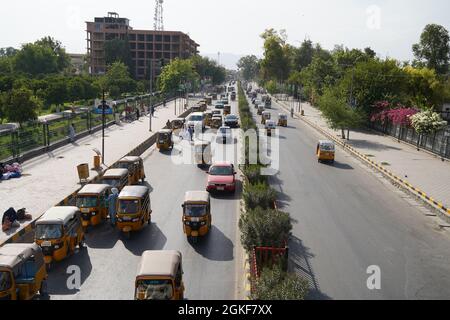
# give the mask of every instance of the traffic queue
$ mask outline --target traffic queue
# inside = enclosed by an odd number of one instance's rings
[[[84,249],[85,235],[108,221],[128,239],[133,232],[138,232],[151,223],[152,208],[151,210],[150,188],[142,184],[146,178],[142,157],[129,156],[123,158],[112,168],[105,171],[98,182],[85,185],[75,196],[75,206],[59,206],[51,208],[37,220],[33,244],[7,244],[0,248],[0,300],[32,299],[37,295],[46,296],[48,271],[53,265]],[[210,165],[206,186],[203,191],[186,191],[181,211],[183,231],[189,242],[195,243],[211,231],[212,223],[211,192],[225,192],[234,193],[236,189],[236,173],[233,164],[225,162],[213,163],[210,153],[210,143],[197,141],[194,146],[198,166]],[[135,281],[135,300],[178,300],[184,298],[182,255],[177,251],[145,251],[142,255]],[[173,148],[173,133],[192,121],[193,125],[200,120],[202,127],[206,127],[207,102],[212,102],[211,98],[200,102],[197,112],[192,114],[188,121],[181,119],[174,119],[167,128],[157,133],[156,147],[161,151]],[[221,96],[223,107],[214,111],[227,110],[228,102],[225,96]],[[209,121],[210,128],[215,127],[213,112]],[[236,98],[234,87],[229,86],[230,94]],[[223,125],[222,113],[216,113],[216,118],[220,114],[220,129]]]

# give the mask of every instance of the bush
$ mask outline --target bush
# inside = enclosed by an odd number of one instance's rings
[[[275,201],[277,197],[277,192],[266,183],[264,181],[263,183],[250,184],[250,183],[246,184],[244,188],[243,197],[246,204],[246,209],[255,209],[256,207],[260,207],[264,209],[272,209]]]
[[[285,241],[289,240],[292,228],[292,222],[288,213],[275,210],[267,210],[260,208],[255,208],[257,209],[250,210],[241,216],[239,223],[239,227],[241,232],[241,241],[244,248],[249,252],[256,246],[259,246],[281,248],[285,246]]]
[[[260,165],[258,165],[252,164],[254,165],[249,165],[244,167],[243,169],[243,173],[248,180],[250,184],[254,184],[267,182],[267,181],[266,177],[261,175],[261,169],[264,168]]]
[[[262,270],[261,276],[257,283],[255,292],[252,296],[252,300],[304,300],[309,290],[309,286],[307,281],[294,274],[286,273],[282,271],[280,267],[275,266],[272,270],[268,268]]]

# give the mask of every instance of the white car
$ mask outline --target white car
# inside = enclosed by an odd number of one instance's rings
[[[205,117],[204,113],[200,112],[195,112],[197,113],[192,113],[188,118],[186,122],[187,126],[190,127],[191,127],[195,130],[197,128],[202,128],[203,132],[205,129]]]
[[[233,141],[232,133],[232,129],[231,128],[226,126],[223,126],[218,129],[216,138],[216,142],[219,143],[225,144],[230,143]]]

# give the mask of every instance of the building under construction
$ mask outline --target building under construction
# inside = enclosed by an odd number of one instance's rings
[[[159,73],[160,63],[162,59],[167,63],[171,60],[177,58],[181,58],[185,59],[197,54],[199,45],[186,34],[178,31],[148,30],[134,30],[130,25],[130,20],[126,18],[122,18],[116,13],[109,12],[107,17],[99,17],[94,19],[94,22],[86,22],[87,26],[87,51],[90,74],[97,75],[104,74],[107,70],[105,50],[105,43],[115,39],[126,40],[129,45],[133,70],[131,70],[137,79],[146,79],[150,78],[151,66],[156,69],[152,71],[153,78]]]

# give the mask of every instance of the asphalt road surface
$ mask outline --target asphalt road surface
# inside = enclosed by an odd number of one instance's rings
[[[186,290],[184,298],[194,300],[236,299],[237,280],[242,264],[237,253],[236,243],[238,239],[237,226],[241,185],[235,195],[212,196],[212,232],[205,238],[199,240],[198,244],[193,245],[188,242],[182,228],[182,204],[186,190],[205,190],[207,176],[205,171],[192,164],[179,164],[171,158],[170,153],[161,153],[155,149],[143,155],[148,185],[152,190],[151,197],[153,213],[152,218],[152,225],[135,234],[128,240],[108,225],[103,225],[87,234],[86,244],[87,248],[61,263],[54,266],[49,275],[48,291],[51,299],[79,299],[83,300],[100,299],[130,300],[134,298],[134,281],[141,254],[146,250],[180,250],[183,256],[184,279]],[[67,281],[71,281],[67,270],[72,264],[81,268],[81,288],[77,290],[68,290]],[[232,112],[237,113],[237,103],[232,102]],[[226,147],[233,149],[238,143]]]
[[[394,187],[385,184],[350,155],[338,148],[335,165],[318,163],[315,153],[317,141],[325,138],[299,120],[294,120],[289,117],[288,128],[280,128],[280,171],[270,178],[271,183],[280,193],[280,202],[282,209],[290,213],[295,222],[290,247],[290,268],[309,280],[311,287],[310,299],[448,299],[450,295],[450,239],[447,232],[439,229],[406,197],[401,197]],[[367,284],[369,266],[377,266],[381,272],[381,290],[369,290]],[[273,101],[272,118],[278,121],[278,112],[289,114]],[[256,115],[256,109],[251,107],[258,122],[262,117]]]

